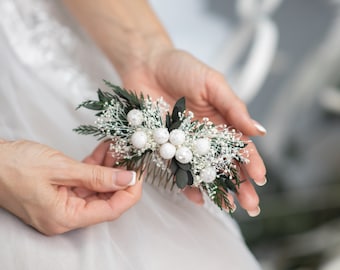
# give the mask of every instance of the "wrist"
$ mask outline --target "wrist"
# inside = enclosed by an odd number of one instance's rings
[[[146,68],[150,62],[150,58],[160,50],[165,50],[173,47],[172,43],[166,31],[149,4],[147,0],[137,0],[133,1],[119,0],[112,1],[108,0],[100,0],[96,1],[88,0],[63,0],[68,9],[75,17],[108,57],[121,77],[127,76],[126,74],[141,67]]]
[[[111,49],[105,50],[110,60],[115,67],[122,80],[126,77],[132,72],[139,70],[148,70],[153,68],[153,67],[155,56],[160,54],[165,51],[173,49],[174,47],[170,39],[166,34],[159,30],[143,32],[137,30],[127,33],[124,37],[124,42],[116,43],[116,49]]]

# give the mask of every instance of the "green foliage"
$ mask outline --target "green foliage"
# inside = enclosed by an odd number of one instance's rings
[[[109,82],[104,80],[105,84],[111,88],[116,95],[117,96],[123,100],[124,100],[126,106],[128,110],[131,110],[133,108],[138,109],[142,109],[143,107],[144,101],[144,97],[141,93],[139,97],[135,92],[122,88],[116,85],[114,85]]]
[[[101,139],[105,137],[105,135],[101,130],[96,127],[92,125],[80,125],[80,126],[72,130],[80,134],[85,135],[102,136],[98,139]]]
[[[182,122],[180,119],[179,115],[180,113],[184,113],[185,109],[185,99],[186,98],[182,97],[175,103],[171,116],[170,116],[169,112],[166,116],[166,127],[167,127],[169,131],[179,128]]]
[[[119,123],[118,128],[102,129],[92,125],[81,125],[73,130],[79,134],[96,136],[101,139],[111,135],[115,137],[115,131],[120,130],[119,139],[129,140],[129,124],[126,118],[126,114],[133,109],[137,109],[142,110],[146,108],[143,94],[138,95],[137,93],[112,84],[107,81],[103,82],[112,90],[109,92],[98,89],[97,92],[98,100],[88,100],[80,104],[77,109],[81,107],[92,110],[97,111],[96,116],[101,116],[112,104],[119,105],[116,107],[121,108],[116,114],[114,119],[108,121],[110,127],[115,125],[110,126],[113,123]],[[241,182],[238,177],[238,169],[232,166],[229,169],[230,175],[219,174],[215,180],[211,183],[202,182],[201,188],[206,191],[213,202],[221,208],[232,208],[228,199],[228,192],[231,191],[237,193]],[[194,179],[198,174],[193,175],[192,163],[183,164],[176,160],[176,158],[172,158],[168,166],[172,173],[171,183],[181,189],[193,185]],[[147,150],[142,153],[135,154],[138,152],[129,153],[128,158],[124,157],[117,161],[116,166],[121,166],[129,169],[145,171],[149,168],[148,164],[151,160],[152,150]],[[165,125],[169,132],[180,127],[182,123],[186,107],[185,97],[181,97],[175,104],[171,114],[168,111],[165,117]],[[215,148],[215,154],[218,156],[223,153],[223,149],[217,138],[212,138],[211,141]],[[201,133],[206,125],[197,121],[190,122],[194,132]],[[228,144],[232,148],[237,149],[244,148],[246,144],[242,147],[235,142],[226,140]],[[242,156],[237,154],[234,156],[235,162],[242,162]]]

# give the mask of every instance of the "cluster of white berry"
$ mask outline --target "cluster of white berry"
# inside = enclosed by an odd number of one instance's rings
[[[113,88],[114,94],[107,92],[98,91],[98,100],[86,101],[79,106],[98,111],[95,126],[89,125],[83,125],[75,130],[82,134],[90,134],[111,140],[110,152],[115,159],[117,166],[125,166],[130,169],[144,171],[152,178],[151,183],[155,178],[163,179],[164,186],[176,184],[178,188],[183,188],[188,185],[198,187],[207,192],[208,196],[221,208],[229,205],[227,190],[237,191],[240,183],[239,174],[239,163],[248,163],[248,152],[246,148],[247,142],[242,140],[242,134],[234,129],[225,125],[216,125],[207,118],[203,118],[202,121],[195,120],[192,112],[185,110],[185,98],[178,99],[170,115],[169,110],[170,106],[161,98],[153,102],[151,98],[138,95],[131,91],[109,84]]]
[[[150,132],[149,130],[145,130],[142,125],[145,119],[142,110],[133,109],[127,113],[127,117],[128,123],[132,126],[136,128],[136,130],[131,137],[131,144],[137,149],[145,149],[154,142],[157,144],[156,149],[162,159],[167,160],[174,158],[180,163],[185,164],[192,162],[195,154],[200,156],[209,154],[211,146],[210,140],[207,138],[197,138],[192,145],[193,147],[188,147],[191,141],[190,134],[180,129],[173,129],[170,133],[166,127],[157,128],[151,131],[152,136],[149,136]],[[212,166],[208,166],[201,171],[201,180],[205,182],[212,182],[216,177],[216,170]]]

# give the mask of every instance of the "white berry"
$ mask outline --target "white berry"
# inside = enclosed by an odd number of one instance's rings
[[[205,168],[200,172],[200,174],[201,180],[207,183],[209,183],[213,182],[216,178],[216,169],[214,167],[210,166]]]
[[[132,110],[128,112],[127,117],[128,123],[132,126],[136,126],[141,125],[144,120],[143,114],[142,111],[141,111],[137,109],[132,109]]]
[[[165,159],[172,159],[175,155],[176,151],[176,147],[170,143],[167,143],[163,144],[160,148],[160,156]]]
[[[131,141],[132,145],[138,149],[141,149],[145,147],[147,143],[148,139],[146,133],[143,131],[136,131],[131,137]]]
[[[190,149],[187,147],[182,146],[177,149],[175,156],[177,161],[178,161],[184,164],[188,163],[192,160],[193,156],[193,155]]]
[[[153,131],[153,138],[155,142],[159,144],[163,144],[167,142],[169,138],[169,132],[167,128],[158,128]]]
[[[194,143],[194,150],[196,154],[201,155],[205,155],[209,153],[211,144],[210,145],[210,140],[206,138],[199,138],[201,139],[197,139]]]
[[[175,129],[170,132],[169,141],[174,145],[180,145],[184,143],[185,141],[185,135],[184,131],[177,129]]]

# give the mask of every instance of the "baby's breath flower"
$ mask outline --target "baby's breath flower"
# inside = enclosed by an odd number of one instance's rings
[[[79,106],[99,111],[94,126],[80,126],[76,131],[83,134],[91,134],[111,139],[110,151],[118,166],[126,166],[130,169],[146,171],[147,177],[151,177],[153,183],[156,177],[165,182],[164,186],[176,184],[180,189],[188,185],[198,187],[206,192],[211,199],[220,207],[230,207],[227,195],[230,189],[237,192],[240,181],[238,177],[238,164],[248,162],[247,142],[241,140],[242,134],[236,130],[225,125],[215,125],[207,116],[200,121],[194,121],[194,113],[185,109],[185,98],[178,100],[174,107],[172,114],[169,113],[169,106],[162,97],[154,101],[149,97],[139,96],[133,92],[108,83],[113,89],[113,94],[99,90],[98,94],[99,100],[85,102]]]

